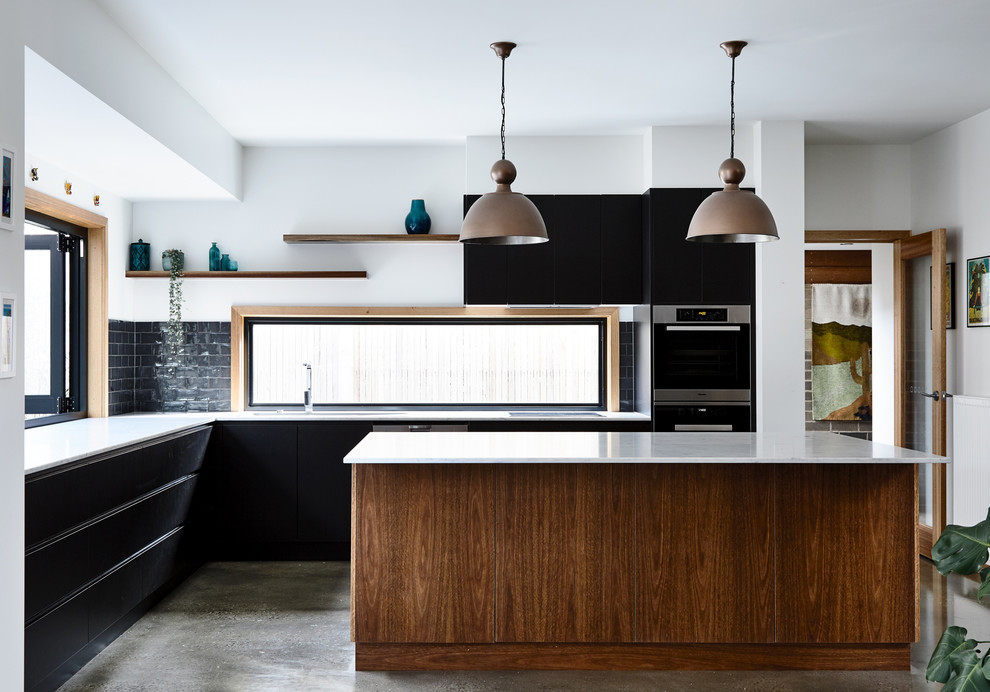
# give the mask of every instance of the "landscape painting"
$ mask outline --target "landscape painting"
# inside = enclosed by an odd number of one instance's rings
[[[872,364],[871,360],[872,330],[871,286],[867,284],[814,284],[812,288],[812,411],[814,420],[872,421]]]

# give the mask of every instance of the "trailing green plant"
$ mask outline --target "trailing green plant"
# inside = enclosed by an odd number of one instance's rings
[[[183,326],[181,316],[181,311],[183,299],[182,292],[182,283],[184,263],[184,255],[182,251],[175,249],[169,249],[162,253],[163,260],[167,258],[170,264],[169,271],[169,316],[165,333],[165,362],[170,372],[175,368],[183,342]]]
[[[990,641],[968,638],[967,630],[959,626],[949,626],[942,635],[932,655],[926,670],[926,680],[944,683],[943,692],[990,692],[990,648],[980,645],[988,645]],[[932,549],[932,557],[938,571],[944,575],[951,573],[966,575],[979,573],[981,581],[977,594],[979,602],[990,593],[990,567],[985,566],[990,556],[990,510],[987,518],[973,526],[948,525]]]

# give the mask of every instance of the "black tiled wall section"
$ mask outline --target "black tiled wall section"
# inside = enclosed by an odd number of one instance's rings
[[[118,415],[135,411],[134,398],[135,360],[134,337],[134,323],[125,321],[110,319],[109,324],[109,415]]]
[[[620,322],[619,336],[620,374],[620,411],[635,411],[635,365],[634,342],[634,322]]]
[[[184,344],[176,367],[169,369],[163,365],[162,351],[164,322],[130,322],[110,320],[110,416],[133,412],[197,412],[230,411],[230,322],[184,322]]]
[[[163,323],[110,320],[110,415],[138,412],[165,412],[230,411],[230,322],[184,322],[185,339],[179,366],[171,373],[162,365]],[[624,321],[620,326],[620,410],[635,411],[634,323]]]

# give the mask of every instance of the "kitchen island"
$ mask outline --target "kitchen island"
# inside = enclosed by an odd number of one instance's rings
[[[371,433],[344,458],[352,465],[352,627],[357,670],[511,669],[909,669],[911,644],[918,636],[917,464],[948,462],[946,458],[826,433],[788,435],[755,433],[458,433]]]

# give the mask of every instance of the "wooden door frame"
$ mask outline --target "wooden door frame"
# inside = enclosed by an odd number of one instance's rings
[[[903,365],[907,350],[906,316],[905,312],[907,289],[903,261],[931,254],[933,267],[945,265],[945,236],[947,231],[943,228],[912,236],[910,231],[805,231],[805,244],[822,243],[892,243],[894,251],[895,363],[894,421],[896,446],[906,446],[907,405]],[[946,525],[946,464],[934,464],[933,469],[932,527],[918,524],[918,546],[921,554],[930,557],[932,546]],[[946,439],[945,424],[946,408],[945,399],[933,403],[933,453],[946,455]],[[931,272],[931,297],[934,321],[940,317],[944,325],[944,284],[939,273]],[[933,330],[932,357],[936,362],[944,364],[946,351],[945,330]],[[932,371],[933,387],[945,392],[945,365],[939,371]],[[917,504],[919,488],[916,481],[915,490]]]
[[[108,266],[108,219],[104,217],[33,189],[25,188],[25,209],[74,224],[86,230],[87,314],[86,318],[87,340],[87,385],[86,417],[107,417],[109,413],[109,375]]]

